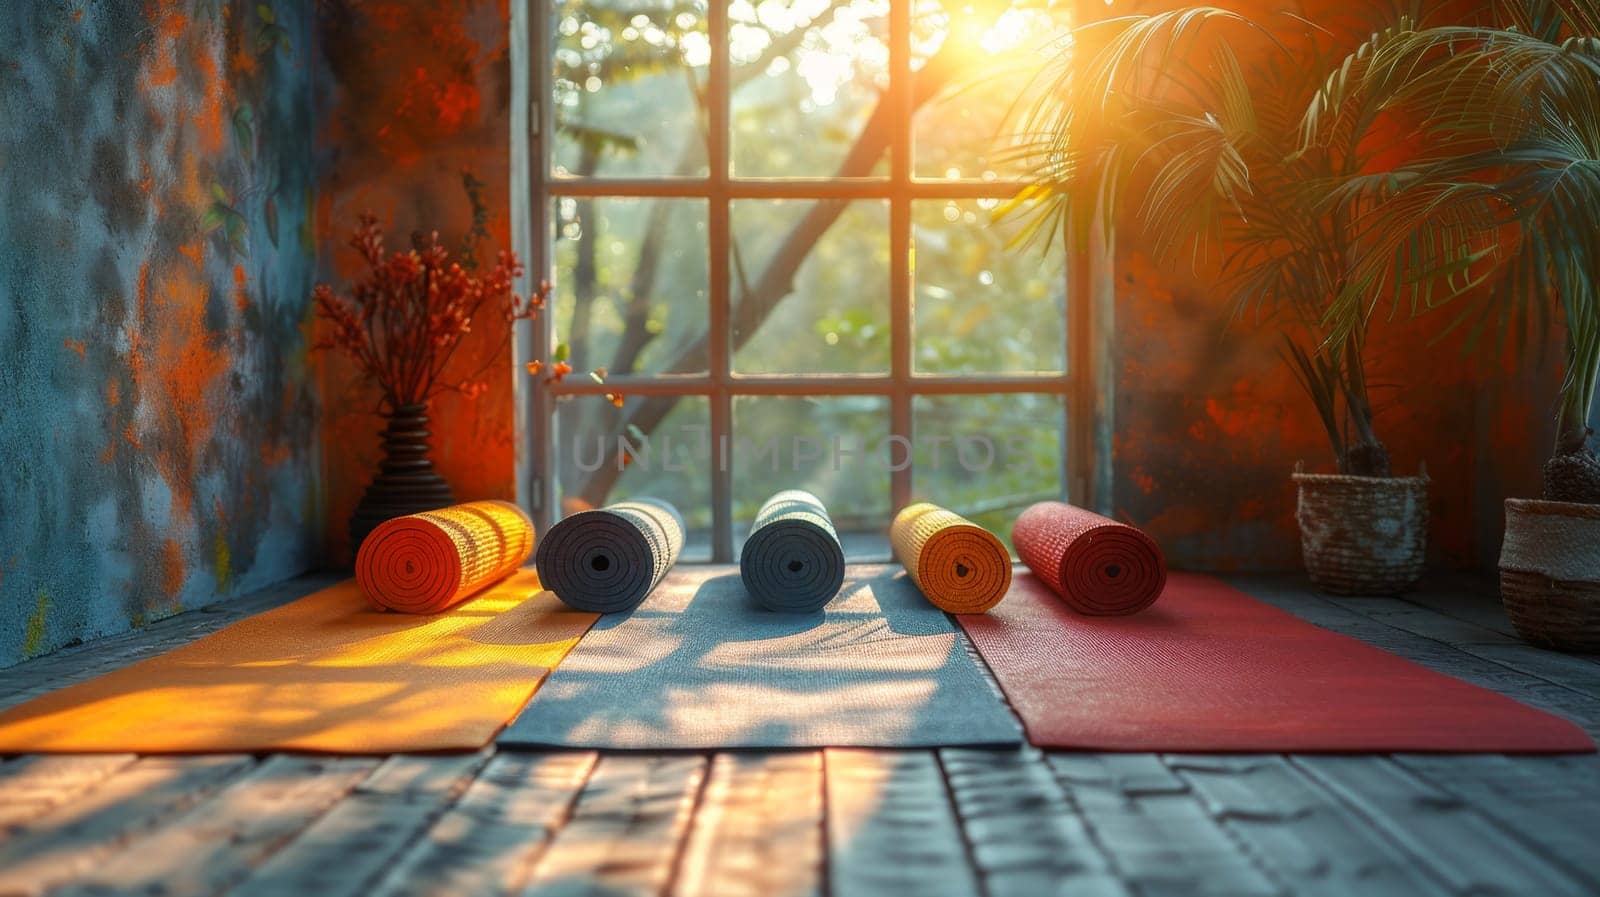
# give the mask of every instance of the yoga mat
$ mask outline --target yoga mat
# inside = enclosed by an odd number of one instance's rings
[[[43,696],[0,713],[0,753],[93,752],[179,753],[304,751],[355,754],[479,749],[512,718],[596,617],[569,610],[540,590],[532,571],[524,570],[443,614],[424,616],[384,613],[372,609],[352,579],[229,626],[183,647]]]
[[[886,566],[850,567],[841,594],[823,611],[807,615],[762,613],[751,608],[740,577],[731,566],[677,569],[635,612],[602,618],[498,742],[504,748],[694,749],[864,747],[896,748],[947,745],[1019,745],[1021,729],[946,615],[923,600],[905,573]]]
[[[639,604],[675,564],[684,544],[685,526],[677,510],[667,502],[647,497],[570,515],[554,525],[539,544],[535,562],[542,583],[569,607],[604,614],[630,610]]]
[[[1141,530],[1062,502],[1045,500],[1030,507],[1018,517],[1011,536],[1020,559],[1072,609],[1086,615],[1118,615],[1135,613],[1149,607],[1162,593],[1168,573],[1159,546]]]
[[[836,596],[844,580],[845,558],[837,534],[821,500],[804,490],[786,490],[773,495],[759,510],[740,555],[740,573],[747,591],[766,609],[781,612],[810,613],[820,609]]]
[[[1037,576],[1019,573],[1007,598],[991,613],[958,618],[1023,720],[1030,742],[1045,748],[1149,752],[1458,752],[1537,753],[1593,751],[1593,742],[1574,724],[1304,621],[1207,576],[1174,573],[1159,604],[1136,616],[1092,617],[1072,613]]]
[[[981,613],[990,609],[1003,598],[1011,584],[1012,566],[1009,552],[993,533],[946,509],[929,503],[915,503],[904,508],[892,521],[890,533],[894,554],[926,598],[940,609],[950,613]]]
[[[378,607],[410,613],[424,614],[441,612],[522,566],[531,552],[534,539],[533,524],[518,506],[504,501],[479,501],[391,519],[379,525],[363,540],[355,564],[356,580],[367,597]]]

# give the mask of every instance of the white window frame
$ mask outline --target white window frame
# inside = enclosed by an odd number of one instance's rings
[[[1062,498],[1109,512],[1110,374],[1110,234],[1095,233],[1086,241],[1068,240],[1064,372],[1032,374],[922,374],[913,368],[912,201],[1007,198],[1015,194],[1021,182],[918,178],[912,174],[913,74],[911,54],[911,0],[891,0],[889,21],[890,85],[881,102],[896,106],[887,178],[747,178],[730,176],[729,22],[726,2],[708,2],[708,176],[699,178],[552,178],[553,106],[551,102],[554,0],[514,0],[512,7],[512,144],[513,240],[527,263],[529,285],[543,274],[553,280],[552,200],[562,197],[618,198],[663,197],[705,200],[708,205],[708,369],[704,375],[612,375],[602,384],[578,375],[547,386],[520,372],[526,359],[548,359],[557,339],[551,311],[519,325],[516,349],[519,442],[517,495],[542,534],[557,517],[555,401],[563,395],[675,395],[708,399],[712,446],[731,434],[733,399],[740,396],[882,396],[890,403],[889,435],[913,439],[913,401],[919,396],[1034,393],[1060,395],[1063,400]],[[887,201],[889,209],[891,355],[887,374],[741,374],[731,369],[730,202],[742,199],[855,199]],[[734,560],[732,471],[711,457],[712,562],[725,563]],[[890,496],[894,509],[913,501],[911,465],[891,471]]]

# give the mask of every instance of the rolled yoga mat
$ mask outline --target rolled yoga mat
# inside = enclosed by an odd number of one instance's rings
[[[632,610],[652,591],[675,564],[684,544],[685,529],[681,514],[667,502],[647,497],[570,515],[554,525],[539,544],[536,554],[536,566],[541,583],[569,606],[582,610],[608,614]]]
[[[946,509],[930,503],[921,502],[905,507],[891,523],[890,536],[895,555],[924,596],[934,605],[948,613],[982,613],[994,607],[1006,594],[1012,582],[1012,567],[1009,552],[993,533]]]
[[[1160,547],[1142,530],[1062,502],[1048,501],[1033,505],[1019,516],[1013,528],[1013,543],[1021,560],[1072,609],[1086,615],[1118,615],[1135,613],[1149,607],[1161,595],[1168,575]]]
[[[423,615],[442,611],[513,572],[527,560],[534,546],[533,524],[518,506],[504,501],[478,501],[392,519],[377,526],[362,543],[356,559],[356,579],[365,595],[378,607]]]
[[[845,555],[822,500],[804,490],[785,490],[774,495],[760,508],[740,555],[740,571],[746,590],[766,609],[779,612],[808,613],[818,611],[837,595],[844,580]]]

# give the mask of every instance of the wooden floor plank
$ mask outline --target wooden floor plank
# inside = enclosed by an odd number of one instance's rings
[[[1505,612],[1499,589],[1498,575],[1492,571],[1487,573],[1467,572],[1429,576],[1420,588],[1399,596],[1400,600],[1431,610],[1441,615],[1461,620],[1520,642],[1521,638]],[[1568,657],[1600,665],[1600,652],[1563,654]]]
[[[989,897],[1044,897],[1066,895],[1121,897],[1130,893],[1090,830],[1083,813],[1054,776],[1043,755],[1034,749],[1000,751],[947,749],[939,753],[964,837]]]
[[[592,751],[543,754],[498,754],[492,757],[455,804],[445,811],[425,834],[395,859],[388,873],[368,892],[375,897],[442,897],[507,895],[519,892],[533,863],[565,819],[598,758]]]
[[[469,755],[441,756],[394,756],[353,787],[350,794],[262,864],[242,885],[230,892],[234,897],[271,897],[292,894],[322,897],[366,896],[372,885],[468,785],[488,758],[487,752]]]
[[[0,843],[19,826],[73,799],[135,761],[135,754],[98,754],[94,755],[37,755],[18,758],[0,767]]]
[[[868,897],[897,894],[925,897],[966,897],[981,893],[936,756],[930,751],[890,751],[831,749],[824,752],[829,876],[829,893],[835,897]]]
[[[1589,888],[1541,856],[1526,849],[1507,832],[1465,802],[1411,774],[1383,756],[1300,756],[1290,760],[1325,788],[1371,821],[1376,827],[1461,894],[1537,894],[1549,897],[1591,895]]]
[[[84,876],[131,839],[152,831],[203,800],[252,767],[250,758],[230,755],[177,758],[145,758],[116,773],[89,792],[20,827],[0,847],[0,894],[39,894],[49,887]]]
[[[66,887],[51,893],[64,897],[97,897],[101,895],[185,895],[195,897],[218,894],[245,878],[262,859],[287,842],[353,788],[377,763],[368,758],[325,758],[279,755],[269,758],[236,781],[154,831],[131,840]]]
[[[1117,872],[1141,895],[1216,895],[1220,897],[1261,897],[1280,894],[1283,890],[1262,871],[1237,840],[1219,826],[1182,779],[1168,771],[1164,775],[1150,765],[1153,758],[1112,754],[1061,753],[1049,755],[1049,764],[1090,823],[1097,841],[1105,848]]]
[[[763,754],[729,753],[716,755],[687,842],[673,892],[680,897],[715,895],[719,897],[811,897],[823,893],[823,762],[820,750]]]
[[[1416,755],[1396,755],[1395,761],[1424,780],[1452,794],[1475,809],[1502,823],[1501,828],[1530,850],[1561,866],[1596,894],[1600,894],[1600,870],[1593,861],[1600,856],[1600,757],[1589,755],[1542,757],[1490,755]]]
[[[1327,599],[1340,606],[1401,630],[1455,647],[1464,652],[1587,695],[1600,700],[1600,665],[1583,658],[1532,646],[1518,638],[1509,636],[1396,599],[1375,598],[1371,599]]]
[[[524,897],[581,894],[602,894],[608,897],[655,897],[666,892],[708,768],[704,757],[697,755],[627,755],[604,755],[582,788],[571,814],[532,869],[523,892]]]
[[[1301,589],[1287,589],[1251,578],[1245,578],[1238,581],[1249,594],[1294,613],[1312,623],[1362,640],[1437,671],[1507,695],[1528,704],[1571,719],[1594,737],[1600,737],[1600,699],[1473,655],[1451,645],[1396,628]]]
[[[1273,879],[1294,894],[1309,897],[1429,897],[1451,893],[1442,880],[1428,877],[1404,852],[1397,849],[1363,817],[1334,800],[1279,755],[1173,755],[1165,758],[1171,769],[1190,786],[1212,816],[1245,847]]]

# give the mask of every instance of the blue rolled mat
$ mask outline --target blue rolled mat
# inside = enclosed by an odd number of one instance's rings
[[[574,514],[555,524],[542,538],[536,550],[535,562],[540,584],[574,609],[602,613],[631,611],[648,595],[675,564],[684,543],[685,529],[681,514],[670,504],[659,499],[642,498]]]
[[[778,612],[808,613],[820,610],[838,594],[844,580],[845,555],[824,504],[814,494],[801,490],[785,490],[771,497],[761,508],[741,552],[740,573],[747,591],[765,608]]]

